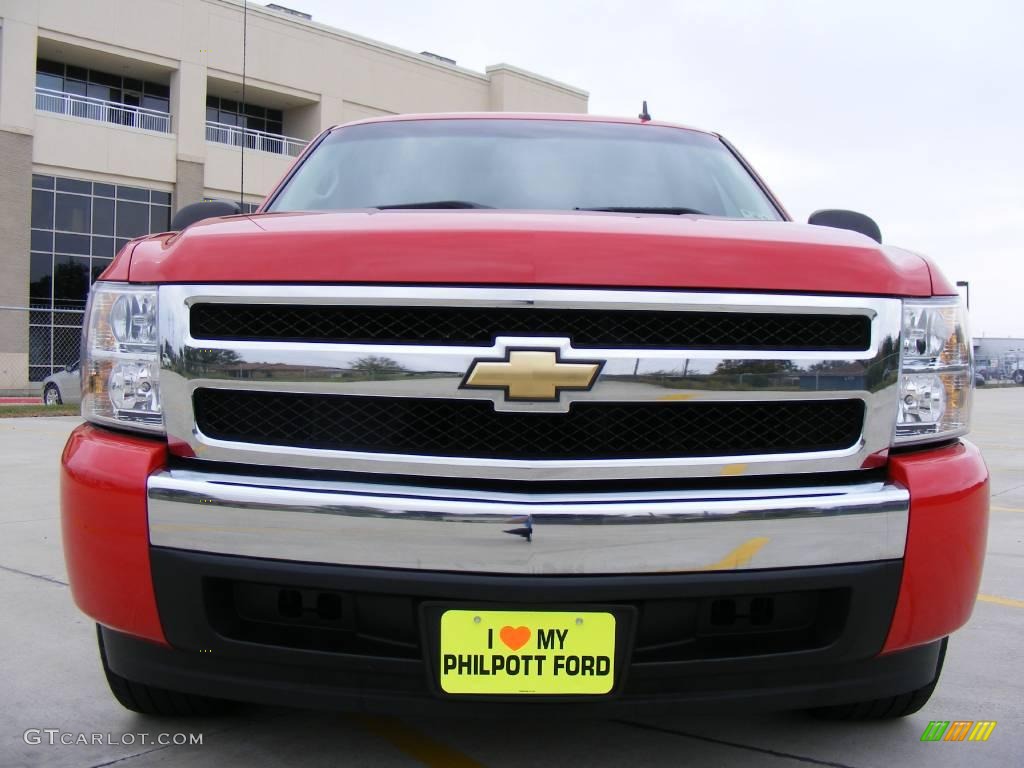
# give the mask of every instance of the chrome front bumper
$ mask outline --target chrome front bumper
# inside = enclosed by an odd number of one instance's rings
[[[259,558],[344,565],[500,574],[630,574],[799,567],[895,559],[903,557],[908,523],[909,492],[901,486],[880,482],[835,486],[705,491],[663,491],[557,494],[518,494],[360,483],[329,482],[171,470],[153,474],[147,483],[150,542],[154,546]]]

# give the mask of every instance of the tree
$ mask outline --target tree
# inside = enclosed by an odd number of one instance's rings
[[[389,376],[393,376],[407,372],[408,369],[390,357],[370,355],[358,359],[351,366],[352,371],[361,374],[368,379],[377,379]]]
[[[733,360],[727,359],[722,361],[716,366],[715,375],[766,374],[793,373],[798,368],[791,360]]]
[[[239,354],[233,350],[205,348],[185,348],[184,353],[184,368],[189,371],[208,374],[211,368],[222,369],[241,361]]]

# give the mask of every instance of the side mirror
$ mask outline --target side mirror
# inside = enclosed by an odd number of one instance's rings
[[[866,215],[853,211],[837,209],[824,209],[813,212],[808,220],[808,224],[844,229],[860,233],[881,244],[882,240],[880,229],[875,221]]]
[[[179,209],[175,214],[171,223],[171,230],[176,232],[184,229],[194,223],[209,218],[234,215],[242,213],[240,206],[237,202],[222,200],[212,200],[194,203]]]

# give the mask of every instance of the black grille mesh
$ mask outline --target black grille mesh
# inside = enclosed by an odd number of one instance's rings
[[[197,427],[210,438],[242,442],[335,450],[517,459],[583,459],[764,454],[842,449],[853,445],[861,435],[864,413],[863,401],[848,400],[691,403],[680,402],[632,403],[576,402],[568,413],[525,413],[497,412],[489,401],[391,398],[215,389],[198,389],[193,396]]]
[[[200,303],[191,308],[190,332],[196,339],[459,345],[490,346],[497,335],[528,335],[569,337],[577,348],[615,348],[742,349],[860,351],[870,347],[870,318],[860,315],[823,315],[756,313],[467,307],[305,306]]]

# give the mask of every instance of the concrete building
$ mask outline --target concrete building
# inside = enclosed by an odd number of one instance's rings
[[[0,393],[29,388],[53,370],[76,359],[82,311],[90,284],[128,238],[168,228],[172,210],[205,197],[240,197],[240,157],[245,146],[245,203],[257,204],[311,138],[331,125],[383,114],[442,111],[587,111],[587,92],[505,64],[491,66],[483,73],[468,70],[441,56],[403,50],[327,26],[294,11],[249,3],[247,15],[240,0],[0,0]],[[247,37],[245,99],[242,103],[243,19]]]

